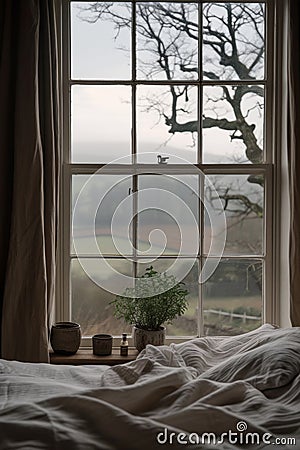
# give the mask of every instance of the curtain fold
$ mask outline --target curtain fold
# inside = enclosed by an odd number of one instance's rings
[[[2,207],[0,244],[1,254],[2,343],[2,358],[24,361],[39,362],[48,362],[48,333],[54,293],[58,206],[59,160],[59,98],[57,40],[55,17],[55,2],[48,0],[39,0],[19,1],[1,0],[0,41],[0,118],[1,188]]]
[[[290,189],[290,315],[292,326],[300,326],[300,181],[300,110],[300,49],[299,45],[300,37],[300,9],[299,0],[289,0],[288,5],[288,31],[287,54],[287,73],[288,77],[287,96],[288,105],[287,124],[287,141]]]

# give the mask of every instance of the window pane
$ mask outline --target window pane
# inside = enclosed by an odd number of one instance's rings
[[[85,272],[78,260],[73,259],[71,265],[71,289],[72,309],[71,319],[81,325],[82,331],[84,336],[89,336],[100,333],[108,333],[114,335],[119,335],[123,332],[131,333],[132,327],[121,320],[114,317],[114,307],[108,303],[115,299],[115,295],[100,287],[91,280]],[[89,268],[89,274],[96,277],[99,281],[108,279],[111,275],[111,271],[101,259],[84,259],[85,266]],[[106,262],[115,270],[125,275],[132,276],[132,268],[131,263],[123,259],[106,259]]]
[[[264,87],[265,3],[183,2],[172,0],[163,2],[70,2],[71,76],[75,81],[71,86],[71,162],[82,164],[96,163],[105,164],[123,158],[116,163],[191,164],[198,163],[201,150],[203,164],[261,164],[265,162]],[[127,275],[131,281],[134,272],[141,276],[149,265],[162,272],[175,269],[177,278],[184,281],[189,293],[189,306],[185,314],[170,325],[166,323],[168,336],[196,336],[199,331],[200,305],[203,309],[205,335],[235,335],[258,327],[262,322],[265,244],[264,233],[264,175],[208,175],[205,182],[204,228],[199,230],[199,177],[195,175],[165,175],[138,173],[135,177],[124,175],[102,175],[101,170],[99,175],[72,175],[71,301],[71,319],[81,324],[84,336],[100,333],[131,333],[131,326],[115,318],[110,303],[115,297],[114,290],[124,291],[126,286],[117,286],[112,271]],[[199,286],[200,258],[208,275],[214,262],[218,267],[205,283]],[[224,252],[218,265],[218,243],[211,248],[212,237],[221,244],[225,228],[227,235]],[[132,4],[136,12],[136,29],[132,30]],[[82,84],[87,79],[103,81],[102,85]],[[132,197],[134,179],[137,183],[136,202]],[[132,55],[132,38],[136,40],[136,54]],[[227,223],[225,227],[220,216],[224,211]],[[198,84],[200,72],[206,82]],[[199,248],[199,240],[203,234],[203,248]],[[198,132],[201,126],[203,131],[198,143]],[[122,80],[132,80],[131,86]],[[108,85],[113,80],[120,85]]]
[[[92,176],[76,175],[72,179],[72,193],[73,219],[72,236],[75,241],[75,246],[77,251],[80,255],[89,254],[96,255],[100,253],[117,255],[122,254],[132,254],[131,233],[132,202],[128,194],[132,182],[131,177],[114,175],[96,175]],[[97,248],[94,238],[94,232],[96,237]],[[73,245],[72,252],[76,251]]]
[[[198,177],[186,175],[181,176],[151,175],[139,176],[139,211],[142,211],[138,215],[138,250],[142,253],[154,255],[163,254],[178,254],[181,252],[185,255],[192,255],[197,254],[197,248],[195,241],[199,239],[198,215],[199,204],[198,191]]]
[[[258,259],[223,259],[210,279],[203,284],[204,331],[204,335],[235,335],[249,331],[260,326],[262,322],[262,297],[263,275],[263,262]]]
[[[113,161],[117,158],[128,156],[131,151],[131,88],[126,86],[72,86],[72,134],[71,138],[72,162],[77,163],[105,163]]]
[[[131,7],[130,3],[122,3],[100,2],[93,3],[81,2],[71,2],[71,75],[73,79],[127,79],[131,77],[130,58],[131,28]]]
[[[240,86],[206,86],[203,90],[203,117],[202,121],[203,129],[203,157],[205,163],[262,163],[264,158],[263,153],[264,113],[264,90],[262,86],[254,85],[242,85]]]
[[[226,217],[226,227],[227,235],[224,253],[230,255],[259,255],[263,254],[263,228],[264,206],[264,180],[263,175],[215,175],[206,177],[205,194],[205,205],[208,211],[212,211],[215,216],[221,213],[220,208],[221,204]],[[204,230],[204,252],[208,253],[211,242],[211,230],[209,224],[207,215]],[[221,231],[223,231],[221,224],[219,229],[214,231],[214,239],[218,240]],[[213,185],[215,191],[211,190]],[[216,198],[219,196],[220,201]]]
[[[198,79],[198,5],[195,3],[175,3],[150,2],[146,3],[137,3],[137,58],[138,78],[151,80],[190,79]]]
[[[166,328],[166,334],[169,336],[196,336],[198,332],[197,329],[197,317],[199,305],[198,302],[198,292],[199,266],[197,261],[188,259],[177,259],[178,269],[182,274],[187,274],[182,278],[176,277],[178,281],[183,281],[185,284],[184,288],[188,290],[189,293],[187,297],[188,303],[188,308],[184,314],[172,322],[172,324],[165,324]],[[138,264],[138,275],[140,276],[144,274],[147,267],[152,265],[154,269],[159,272],[164,272],[169,269],[173,274],[171,267],[175,262],[175,258],[159,258],[161,259],[156,259],[151,263],[140,260]]]
[[[183,158],[186,161],[193,163],[197,162],[197,132],[198,128],[197,115],[197,88],[190,86],[139,86],[137,90],[137,126],[138,148],[138,153],[150,152],[154,153],[151,161],[147,160],[147,162],[158,163],[157,157],[159,154],[164,155],[168,154],[169,158],[168,163],[178,163],[177,157]],[[143,156],[139,156],[139,161],[144,162]]]
[[[264,14],[264,3],[218,3],[214,2],[203,5],[203,74],[204,78],[213,80],[218,79],[228,80],[243,79],[263,79],[264,75],[264,23],[265,19]]]

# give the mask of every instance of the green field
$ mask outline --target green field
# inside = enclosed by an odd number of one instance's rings
[[[203,304],[204,316],[204,335],[237,334],[249,331],[256,328],[261,325],[261,321],[238,318],[222,315],[222,312],[235,313],[233,312],[239,309],[246,310],[251,308],[255,311],[255,316],[259,316],[261,309],[261,300],[259,296],[251,297],[235,297],[215,298],[205,299]],[[166,326],[169,334],[177,336],[183,335],[195,335],[197,332],[196,318],[197,310],[197,300],[195,299],[190,302],[189,308],[186,312],[185,315],[177,319],[173,325]],[[212,313],[207,313],[208,310],[213,310],[220,311],[220,314]],[[252,312],[250,316],[254,315]]]

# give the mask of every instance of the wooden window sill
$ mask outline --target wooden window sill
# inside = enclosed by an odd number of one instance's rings
[[[50,364],[73,365],[110,365],[114,365],[121,364],[135,360],[139,352],[134,348],[129,348],[128,356],[120,356],[120,348],[113,348],[111,355],[103,356],[97,356],[93,354],[92,350],[86,349],[78,350],[76,354],[68,356],[59,354],[55,354],[54,352],[50,352]]]

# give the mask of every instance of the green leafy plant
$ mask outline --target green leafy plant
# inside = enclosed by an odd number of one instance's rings
[[[126,323],[132,324],[139,328],[146,330],[159,330],[163,323],[171,323],[176,318],[184,314],[188,305],[187,297],[188,292],[184,287],[184,282],[177,282],[173,275],[169,275],[155,271],[152,266],[146,269],[145,274],[138,278],[134,288],[127,288],[123,295],[119,295],[111,302],[115,308],[115,317],[124,319]]]

